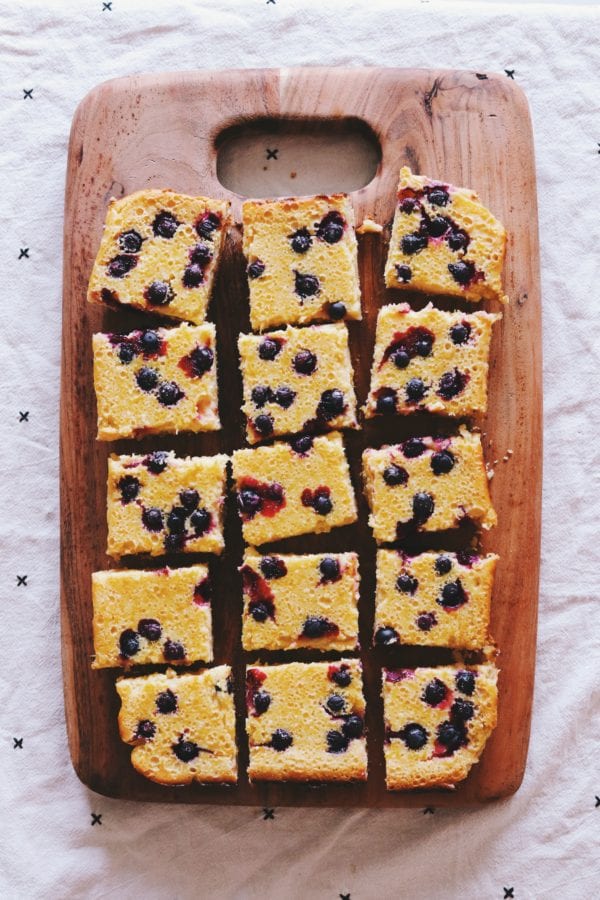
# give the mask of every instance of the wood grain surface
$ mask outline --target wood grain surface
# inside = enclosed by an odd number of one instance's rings
[[[506,76],[434,70],[309,68],[180,73],[129,77],[105,83],[88,94],[76,112],[70,138],[65,206],[61,446],[62,564],[62,647],[66,716],[72,761],[81,780],[98,793],[131,799],[266,806],[465,806],[504,797],[518,789],[526,763],[534,676],[539,561],[542,440],[541,324],[535,171],[530,118],[524,93]],[[215,587],[214,616],[216,663],[231,662],[235,670],[240,772],[239,786],[166,788],[143,779],[130,765],[130,748],[118,740],[116,670],[92,671],[91,572],[116,565],[106,555],[106,461],[108,453],[165,448],[199,455],[232,450],[244,444],[236,338],[249,327],[247,289],[240,246],[240,197],[227,191],[216,178],[216,147],[223,130],[288,116],[298,130],[311,121],[355,119],[365,123],[381,144],[381,161],[373,181],[352,195],[358,224],[366,215],[386,225],[383,234],[361,235],[358,248],[365,320],[349,324],[358,403],[366,398],[377,311],[383,303],[407,299],[420,308],[429,298],[384,289],[383,270],[400,166],[473,189],[508,228],[505,285],[512,302],[494,331],[491,360],[489,414],[480,424],[487,461],[499,460],[490,488],[500,524],[482,538],[481,548],[501,555],[493,597],[492,632],[500,648],[499,721],[479,764],[455,791],[387,793],[384,784],[380,671],[382,663],[410,665],[449,661],[449,651],[406,647],[370,649],[373,614],[375,546],[370,533],[360,479],[360,455],[363,447],[419,434],[456,431],[457,422],[426,414],[394,419],[392,423],[372,422],[345,438],[359,507],[359,523],[325,535],[296,538],[272,547],[292,551],[359,550],[361,577],[360,633],[368,704],[369,782],[349,785],[248,784],[245,772],[247,750],[243,726],[243,674],[245,662],[262,657],[241,652],[241,585],[237,570],[242,554],[241,532],[231,496],[227,503],[225,555],[210,562]],[[138,312],[104,310],[85,303],[86,289],[109,199],[150,187],[232,199],[236,224],[229,237],[209,316],[217,324],[222,432],[210,435],[147,438],[141,441],[97,442],[91,344],[94,330],[124,331],[159,321]],[[464,528],[453,534],[421,536],[412,546],[454,549],[467,544],[473,534]],[[434,301],[447,309],[459,305],[442,299]],[[124,560],[123,565],[144,566],[143,560]],[[292,658],[312,658],[308,651]]]

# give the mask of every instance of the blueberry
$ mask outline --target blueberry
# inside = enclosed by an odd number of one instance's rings
[[[419,437],[414,437],[405,441],[402,445],[402,452],[406,458],[415,458],[420,456],[425,452],[426,448],[424,443]]]
[[[190,524],[193,529],[196,536],[201,536],[210,528],[212,520],[211,513],[205,508],[195,509],[190,518]]]
[[[414,211],[418,204],[417,200],[413,198],[408,197],[403,199],[400,203],[400,209],[402,213],[406,214],[410,214]]]
[[[319,280],[316,276],[308,274],[303,274],[295,272],[295,291],[302,299],[316,295],[320,292],[320,285]]]
[[[139,643],[139,636],[133,629],[125,629],[121,634],[119,638],[120,655],[125,658],[129,658],[137,654],[140,648]]]
[[[256,260],[249,264],[247,268],[247,272],[248,278],[253,280],[259,278],[264,272],[266,267],[264,263],[260,260]]]
[[[145,618],[139,620],[137,627],[138,633],[149,641],[152,642],[159,640],[162,634],[162,629],[160,623],[155,619]]]
[[[332,557],[324,557],[319,564],[319,571],[324,581],[333,582],[337,581],[341,576],[339,560]]]
[[[140,720],[136,728],[135,737],[142,740],[151,740],[155,736],[156,730],[155,724],[149,720]]]
[[[265,578],[270,579],[278,579],[284,577],[287,573],[287,568],[283,560],[275,556],[266,556],[261,559],[260,566],[261,571]]]
[[[168,454],[164,451],[154,451],[144,458],[144,463],[151,474],[160,474],[165,470],[168,464]]]
[[[148,303],[155,306],[161,306],[166,305],[172,301],[174,297],[174,293],[169,283],[161,281],[154,281],[145,289],[144,296]]]
[[[106,304],[112,305],[118,307],[119,300],[119,296],[117,292],[106,288],[102,288],[101,293],[101,300]]]
[[[383,389],[379,394],[376,404],[376,412],[383,415],[395,413],[396,409],[396,391],[392,389]]]
[[[172,690],[168,689],[166,691],[159,693],[156,699],[156,706],[158,711],[163,714],[167,714],[176,711],[178,707],[177,697]]]
[[[268,436],[272,434],[274,429],[274,421],[271,415],[267,414],[262,414],[257,416],[253,424],[257,432],[263,436]]]
[[[204,267],[196,263],[192,263],[185,268],[182,280],[183,285],[187,288],[191,289],[200,286],[204,281]]]
[[[170,553],[175,553],[183,551],[185,544],[185,535],[182,533],[168,533],[164,539],[164,544],[165,552]]]
[[[280,406],[285,409],[288,409],[294,401],[297,393],[287,386],[282,386],[275,391],[274,396],[274,401]]]
[[[467,740],[464,726],[460,723],[453,724],[452,722],[446,721],[439,726],[437,735],[439,743],[443,745],[450,754],[459,749]]]
[[[444,373],[441,377],[439,381],[437,393],[445,400],[449,400],[461,393],[464,389],[470,377],[456,368],[454,370]]]
[[[404,349],[400,348],[393,353],[391,358],[394,364],[397,368],[402,370],[408,367],[411,360],[410,354]]]
[[[142,333],[140,340],[141,346],[144,354],[155,354],[160,350],[162,341],[156,331],[152,330],[147,330]]]
[[[189,257],[191,262],[201,265],[204,265],[211,260],[213,256],[213,252],[210,246],[204,242],[200,242],[193,247],[189,252]]]
[[[333,672],[330,676],[334,683],[341,687],[346,687],[350,684],[352,679],[351,674],[348,668],[341,667]]]
[[[186,656],[186,651],[182,643],[167,639],[164,644],[163,651],[164,658],[170,660],[183,660]]]
[[[172,745],[172,749],[176,757],[183,762],[189,762],[195,759],[200,754],[200,748],[195,742],[188,740],[183,740],[181,737],[178,742]]]
[[[331,633],[335,628],[329,620],[321,616],[310,616],[305,619],[302,631],[302,636],[309,638],[319,638]]]
[[[190,488],[180,491],[179,496],[182,505],[187,511],[191,511],[197,508],[199,501],[199,494],[197,490]]]
[[[455,464],[455,459],[452,453],[446,449],[432,454],[430,461],[431,468],[435,475],[440,475],[449,473],[453,468]]]
[[[450,336],[454,344],[458,344],[459,345],[467,342],[470,336],[471,330],[471,325],[467,322],[461,322],[463,323],[458,323],[452,326],[450,330]]]
[[[313,443],[313,438],[309,435],[302,435],[291,442],[291,447],[293,451],[300,455],[305,455],[312,449]]]
[[[143,241],[142,237],[136,230],[128,230],[121,234],[118,239],[119,246],[123,253],[138,253],[141,249]]]
[[[418,355],[424,358],[429,356],[431,354],[434,337],[426,332],[424,330],[419,336],[415,344],[415,350]]]
[[[431,517],[434,511],[434,500],[431,494],[424,492],[419,492],[414,495],[412,506],[414,520],[418,523],[423,523]]]
[[[299,351],[294,357],[292,361],[293,367],[298,374],[309,375],[315,371],[317,364],[317,356],[310,351],[306,349]]]
[[[337,301],[329,303],[328,308],[329,317],[333,320],[336,321],[343,319],[346,314],[347,310],[346,305],[340,301]]]
[[[152,532],[158,532],[162,530],[163,526],[163,515],[160,509],[156,508],[148,508],[143,511],[142,516],[142,522],[147,529]]]
[[[424,727],[417,723],[408,723],[399,734],[408,749],[415,750],[421,749],[427,742],[428,733]]]
[[[185,521],[188,514],[184,508],[175,506],[170,511],[167,518],[167,527],[170,533],[180,534],[185,531]]]
[[[344,220],[339,212],[332,210],[324,216],[317,228],[317,237],[329,244],[334,244],[338,242],[342,239],[344,230]]]
[[[321,395],[321,399],[317,410],[321,417],[328,421],[342,414],[345,407],[345,403],[344,394],[339,389],[325,390]]]
[[[129,503],[137,497],[141,486],[139,480],[132,475],[122,476],[117,485],[121,493],[121,498],[124,503]]]
[[[470,696],[474,693],[475,687],[475,673],[469,670],[460,670],[455,677],[455,682],[457,690],[466,695]]]
[[[264,494],[265,498],[270,500],[275,501],[280,503],[283,499],[284,495],[284,490],[282,485],[276,482],[273,482],[265,487]]]
[[[446,699],[448,690],[444,682],[437,678],[435,678],[427,684],[422,694],[422,698],[424,702],[433,707],[438,705]]]
[[[214,361],[214,354],[211,348],[205,346],[201,347],[197,347],[190,353],[189,358],[191,362],[191,368],[194,375],[200,377],[212,368]]]
[[[282,345],[279,341],[270,338],[266,338],[261,341],[258,349],[259,357],[264,360],[274,360],[279,353]]]
[[[446,206],[448,202],[449,198],[449,194],[446,190],[442,188],[437,187],[432,189],[428,191],[428,198],[429,202],[433,205],[442,206]]]
[[[456,282],[461,285],[467,285],[473,278],[475,274],[475,267],[473,263],[462,260],[457,261],[459,262],[448,264],[448,269]]]
[[[399,281],[403,283],[407,283],[411,281],[412,277],[412,271],[410,267],[406,265],[396,265],[396,274]]]
[[[132,269],[136,267],[138,260],[138,256],[124,255],[116,255],[108,264],[107,269],[107,273],[110,277],[117,278],[124,278]]]
[[[270,401],[272,397],[272,393],[269,387],[261,385],[253,388],[251,394],[251,400],[257,408],[262,408],[266,403]]]
[[[157,385],[159,381],[159,374],[154,368],[143,366],[145,367],[140,368],[136,374],[136,381],[139,388],[146,392],[152,391]]]
[[[412,255],[417,253],[424,249],[427,246],[428,240],[427,236],[419,233],[414,233],[410,234],[404,235],[401,241],[401,252],[407,255]]]
[[[164,381],[160,385],[157,392],[157,398],[160,403],[165,406],[172,406],[177,404],[185,395],[184,393],[175,382]]]
[[[435,564],[435,570],[438,575],[444,575],[451,571],[453,563],[450,557],[442,555],[437,557]]]
[[[293,736],[286,730],[279,728],[272,733],[271,737],[270,746],[275,750],[279,752],[284,751],[292,745],[293,741]]]
[[[479,557],[476,553],[473,552],[469,549],[462,549],[457,551],[456,555],[458,563],[463,566],[470,568],[474,563],[478,561]]]
[[[333,507],[329,494],[322,493],[316,493],[314,499],[313,507],[316,513],[320,515],[326,515],[330,513]]]
[[[394,464],[391,464],[384,469],[383,474],[383,478],[385,483],[390,486],[394,486],[403,485],[407,483],[409,477],[407,471],[403,468]]]
[[[122,363],[128,363],[132,361],[136,354],[135,348],[132,344],[128,343],[120,343],[118,352],[119,358]]]
[[[344,752],[347,750],[349,743],[349,738],[341,732],[336,730],[329,730],[326,736],[328,752],[333,753],[339,753]]]
[[[326,705],[329,710],[335,713],[339,712],[343,709],[345,705],[345,701],[344,697],[338,694],[331,694],[326,701]]]
[[[451,717],[456,720],[463,721],[468,721],[473,718],[475,712],[474,705],[471,701],[465,700],[459,697],[453,704],[451,708]]]
[[[407,401],[411,403],[416,403],[424,397],[428,390],[422,379],[418,378],[412,378],[407,382],[405,389]]]
[[[418,580],[406,573],[401,573],[396,580],[396,589],[400,592],[406,594],[414,595],[418,587]]]
[[[273,610],[271,603],[263,602],[256,602],[250,608],[250,614],[256,622],[265,622],[271,615]]]
[[[422,613],[417,617],[416,622],[417,627],[419,630],[429,632],[431,628],[437,624],[436,616],[432,613]]]
[[[387,627],[382,627],[377,630],[375,634],[375,643],[378,645],[390,645],[398,642],[399,638],[397,633],[393,628]]]
[[[154,235],[157,236],[169,239],[174,236],[180,223],[177,220],[171,213],[162,210],[155,218],[152,225]]]
[[[198,235],[203,238],[212,239],[213,232],[220,227],[221,220],[219,215],[211,212],[206,212],[196,223],[195,228]]]
[[[442,588],[441,597],[436,601],[443,607],[453,609],[457,608],[467,602],[467,596],[459,578],[455,581],[446,583]]]
[[[440,237],[446,233],[451,226],[451,222],[447,217],[439,216],[435,216],[428,222],[427,229],[428,233],[433,237]]]
[[[304,254],[310,248],[312,241],[310,234],[306,228],[301,228],[291,235],[290,238],[291,247],[293,251],[299,254]]]
[[[468,235],[464,230],[458,229],[454,229],[448,234],[446,239],[451,250],[455,251],[466,250],[470,242],[470,239]]]
[[[244,489],[238,493],[238,504],[242,513],[252,516],[256,514],[262,507],[262,500],[259,494],[252,490]]]
[[[267,711],[271,702],[271,696],[266,690],[258,690],[253,697],[253,703],[255,711],[258,715],[260,715]]]
[[[346,720],[342,726],[343,733],[350,739],[362,737],[364,729],[364,723],[362,718],[358,715],[350,715]]]

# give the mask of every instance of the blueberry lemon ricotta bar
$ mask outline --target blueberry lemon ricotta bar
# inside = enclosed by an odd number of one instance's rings
[[[247,669],[246,690],[247,715],[246,724],[250,748],[249,777],[251,781],[265,780],[302,781],[335,781],[366,780],[367,764],[361,663],[357,660],[342,660],[334,663],[292,663],[276,666],[252,666]]]
[[[196,565],[185,568],[150,570],[115,570],[92,573],[93,627],[95,657],[92,663],[92,668],[121,667],[142,664],[169,663],[175,665],[184,665],[196,661],[211,662],[213,657],[211,605],[211,590],[208,569],[205,565]]]
[[[385,727],[384,751],[386,767],[386,785],[389,790],[452,786],[466,777],[473,765],[479,761],[485,745],[497,722],[497,669],[492,664],[468,667],[455,666],[409,669],[383,669],[383,692]]]
[[[260,331],[277,325],[361,318],[360,294],[357,259],[357,246],[352,205],[347,195],[337,195],[273,200],[246,200],[243,205],[243,250],[246,257],[250,292],[250,322],[253,330]]]
[[[377,577],[374,640],[376,645],[403,644],[454,647],[468,649],[482,649],[490,643],[489,628],[490,605],[494,574],[498,558],[495,554],[480,556],[471,551],[424,553],[412,557],[398,551],[379,550],[377,554]]]
[[[371,512],[369,519],[377,543],[392,542],[403,537],[407,530],[436,531],[458,527],[463,520],[470,519],[486,530],[496,524],[497,517],[490,500],[487,475],[484,464],[480,435],[462,427],[458,436],[445,438],[415,437],[397,445],[384,446],[378,449],[368,448],[363,452],[363,473],[366,493]]]
[[[123,305],[197,323],[204,322],[225,232],[229,221],[229,202],[179,194],[169,190],[146,190],[128,195],[109,204],[102,239],[89,282],[88,297],[89,302],[112,305]]]
[[[356,649],[358,638],[358,597],[359,589],[358,558],[356,553],[289,555],[260,555],[252,548],[247,548],[241,569],[244,603],[242,644],[245,650],[288,650],[308,647],[323,650],[349,651]]]
[[[313,438],[307,435],[301,435],[290,443],[277,442],[273,445],[234,451],[232,459],[238,509],[242,522],[243,537],[247,544],[258,545],[284,538],[307,533],[327,532],[335,527],[355,522],[357,517],[356,505],[342,439],[337,432]]]
[[[346,326],[341,323],[301,328],[288,328],[262,336],[240,335],[238,343],[244,387],[244,410],[247,420],[247,438],[251,444],[265,438],[303,432],[316,433],[336,429],[357,427],[355,411],[356,402],[352,378],[352,370]]]
[[[408,167],[401,168],[390,246],[385,268],[385,282],[388,287],[411,289],[428,293],[454,295],[470,301],[490,299],[508,302],[503,290],[501,277],[506,245],[505,228],[482,204],[474,191],[413,174]]]
[[[230,666],[224,665],[210,669],[178,675],[171,669],[165,674],[119,678],[115,686],[122,702],[118,722],[121,739],[132,746],[131,760],[135,769],[148,779],[166,785],[185,785],[193,781],[235,783],[237,779],[237,753],[235,739],[235,717]]]
[[[185,323],[175,328],[160,328],[134,331],[128,334],[98,333],[93,336],[94,379],[98,411],[98,436],[100,440],[134,437],[155,433],[187,431],[196,432],[220,429],[217,396],[215,325],[207,323],[193,327]]]
[[[430,304],[420,311],[414,311],[406,304],[384,306],[378,314],[375,349],[371,375],[371,386],[365,409],[366,417],[398,413],[405,414],[420,410],[459,416],[485,411],[487,407],[488,358],[492,326],[502,316],[483,312],[468,313],[439,311]]]
[[[222,510],[226,485],[227,456],[222,454],[206,457],[178,458],[173,452],[155,451],[146,455],[110,456],[108,463],[108,554],[116,558],[128,554],[145,553],[153,556],[173,552],[203,552],[220,554],[224,546],[222,526]]]

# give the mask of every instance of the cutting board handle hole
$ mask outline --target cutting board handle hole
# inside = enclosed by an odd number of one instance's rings
[[[336,119],[323,118],[301,119],[266,118],[241,121],[227,127],[217,137],[215,143],[217,155],[217,177],[225,188],[242,196],[255,198],[357,191],[369,184],[376,175],[381,159],[381,147],[375,134],[368,124],[360,119],[352,117]]]

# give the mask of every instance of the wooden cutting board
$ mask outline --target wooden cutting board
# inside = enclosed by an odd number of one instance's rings
[[[66,714],[72,762],[82,782],[101,794],[132,799],[253,805],[462,806],[504,797],[517,790],[525,769],[533,688],[539,567],[542,442],[541,324],[536,189],[531,126],[526,99],[518,86],[504,76],[463,71],[311,68],[182,73],[128,77],[103,84],[88,94],[76,112],[71,133],[66,184],[61,425],[62,585],[62,648]],[[106,461],[108,453],[173,447],[179,454],[229,452],[243,444],[242,397],[236,345],[238,332],[249,328],[247,294],[238,223],[229,239],[209,316],[217,323],[222,432],[211,435],[148,438],[141,441],[97,442],[90,339],[94,330],[126,331],[154,321],[140,313],[103,310],[85,303],[86,289],[109,198],[148,187],[168,187],[186,193],[230,198],[239,224],[241,197],[230,193],[217,179],[217,145],[225,129],[286,117],[300,135],[305,128],[362,124],[380,143],[381,158],[374,180],[352,195],[358,224],[366,215],[384,224],[392,221],[399,168],[408,163],[414,171],[474,189],[509,229],[505,281],[511,303],[495,330],[491,357],[489,415],[481,424],[486,458],[496,471],[490,486],[500,524],[482,538],[482,550],[500,553],[493,599],[492,632],[500,648],[499,722],[480,763],[453,792],[386,793],[384,782],[380,688],[380,664],[414,665],[448,661],[449,651],[419,648],[369,649],[373,617],[375,545],[370,534],[360,480],[360,455],[363,447],[457,425],[426,413],[388,423],[375,422],[345,438],[359,504],[360,523],[325,535],[284,541],[288,551],[359,550],[362,577],[360,631],[368,703],[369,779],[365,784],[315,787],[279,784],[249,786],[245,773],[247,753],[243,727],[243,664],[258,657],[241,652],[241,584],[236,569],[242,557],[241,531],[230,498],[226,518],[227,553],[211,563],[216,596],[214,615],[216,662],[234,663],[240,751],[240,783],[236,788],[208,787],[165,788],[141,778],[130,765],[130,749],[118,739],[115,670],[92,671],[91,572],[116,565],[106,555]],[[382,304],[408,298],[384,287],[382,272],[390,231],[362,236],[358,245],[365,320],[349,325],[359,404],[367,394],[377,312]],[[462,531],[442,542],[439,537],[420,538],[419,546],[455,548],[470,537]],[[427,299],[414,293],[410,301],[422,306]]]

